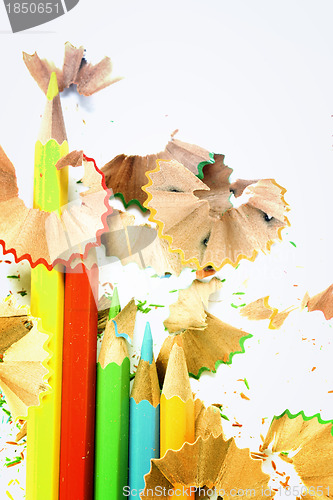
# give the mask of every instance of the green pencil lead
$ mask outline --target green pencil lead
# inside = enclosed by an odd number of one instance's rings
[[[109,320],[113,319],[114,318],[118,315],[121,310],[118,293],[117,287],[115,287],[113,293],[111,301],[111,305],[109,311]]]
[[[221,417],[226,420],[229,421],[229,418],[224,414],[220,412]]]

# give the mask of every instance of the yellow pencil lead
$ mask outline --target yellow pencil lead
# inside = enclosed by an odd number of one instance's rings
[[[49,101],[53,100],[59,93],[58,83],[57,80],[56,73],[52,71],[51,75],[46,96]]]

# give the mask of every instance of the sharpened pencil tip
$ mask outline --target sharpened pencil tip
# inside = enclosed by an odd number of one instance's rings
[[[150,325],[148,321],[146,324],[145,331],[142,344],[141,353],[141,359],[144,361],[149,362],[149,364],[151,364],[153,360],[153,342]]]
[[[115,287],[113,293],[111,301],[111,305],[109,311],[109,320],[113,319],[114,318],[118,315],[121,310],[117,287]]]
[[[51,75],[46,96],[49,101],[51,101],[59,94],[59,90],[58,85],[56,74],[55,72],[52,72]]]

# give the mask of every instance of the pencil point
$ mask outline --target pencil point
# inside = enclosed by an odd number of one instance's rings
[[[117,287],[115,287],[113,293],[111,301],[111,305],[109,311],[109,320],[113,319],[114,318],[118,315],[121,310],[118,293]]]
[[[144,361],[149,362],[149,364],[151,364],[153,360],[153,342],[150,325],[148,321],[146,324],[145,331],[142,344],[141,353],[141,359]]]
[[[182,347],[175,343],[172,348],[170,354],[166,371],[162,392],[165,396],[165,397],[169,399],[175,395],[178,395],[184,402],[193,397],[192,394],[186,360],[185,355]]]
[[[58,84],[56,74],[55,72],[52,72],[51,75],[46,96],[49,101],[53,100],[59,93]]]

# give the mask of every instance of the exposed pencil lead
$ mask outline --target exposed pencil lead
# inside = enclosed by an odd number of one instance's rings
[[[53,100],[59,93],[58,83],[57,80],[56,73],[52,71],[51,75],[46,96],[49,101]]]
[[[142,343],[141,354],[141,359],[151,364],[153,360],[153,342],[150,325],[148,321],[146,324],[145,331]]]
[[[115,287],[113,293],[111,301],[111,305],[109,311],[109,320],[113,319],[114,318],[118,315],[121,310],[121,306],[120,305],[118,292],[117,287]]]

